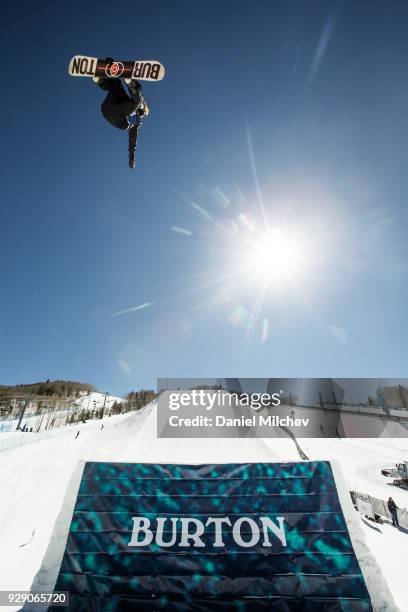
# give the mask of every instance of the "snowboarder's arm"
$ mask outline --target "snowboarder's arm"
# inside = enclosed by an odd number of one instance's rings
[[[139,119],[139,121],[129,129],[129,167],[134,169],[135,165],[135,152],[137,144],[138,131],[141,124]]]

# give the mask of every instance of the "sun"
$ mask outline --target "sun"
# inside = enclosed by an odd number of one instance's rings
[[[294,236],[291,236],[289,232],[281,228],[273,228],[258,237],[256,241],[252,243],[246,255],[247,263],[247,267],[250,272],[264,279],[291,277],[296,274],[300,267],[302,262],[301,246]]]

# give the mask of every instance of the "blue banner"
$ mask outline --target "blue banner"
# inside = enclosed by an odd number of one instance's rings
[[[240,610],[244,612],[271,609],[279,611],[365,612],[373,609],[345,522],[330,464],[320,461],[296,463],[199,465],[168,465],[125,463],[87,463],[84,469],[62,562],[54,590],[70,592],[72,610],[140,610],[211,611]]]

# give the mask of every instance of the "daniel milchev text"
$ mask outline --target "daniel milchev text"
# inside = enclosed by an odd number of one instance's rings
[[[250,416],[228,417],[221,415],[216,415],[214,418],[201,415],[197,415],[193,417],[180,417],[177,415],[170,416],[168,420],[169,425],[173,427],[252,427],[266,426],[271,427],[308,427],[310,420],[309,418],[294,418],[290,416],[284,416],[255,414]]]

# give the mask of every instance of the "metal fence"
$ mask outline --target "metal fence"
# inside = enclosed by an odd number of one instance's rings
[[[350,493],[353,503],[356,504],[356,499],[358,498],[371,504],[374,513],[387,521],[392,522],[391,514],[388,509],[387,502],[381,499],[359,492],[355,491],[351,491]],[[408,529],[408,512],[406,508],[398,508],[397,513],[399,525],[404,528]]]

